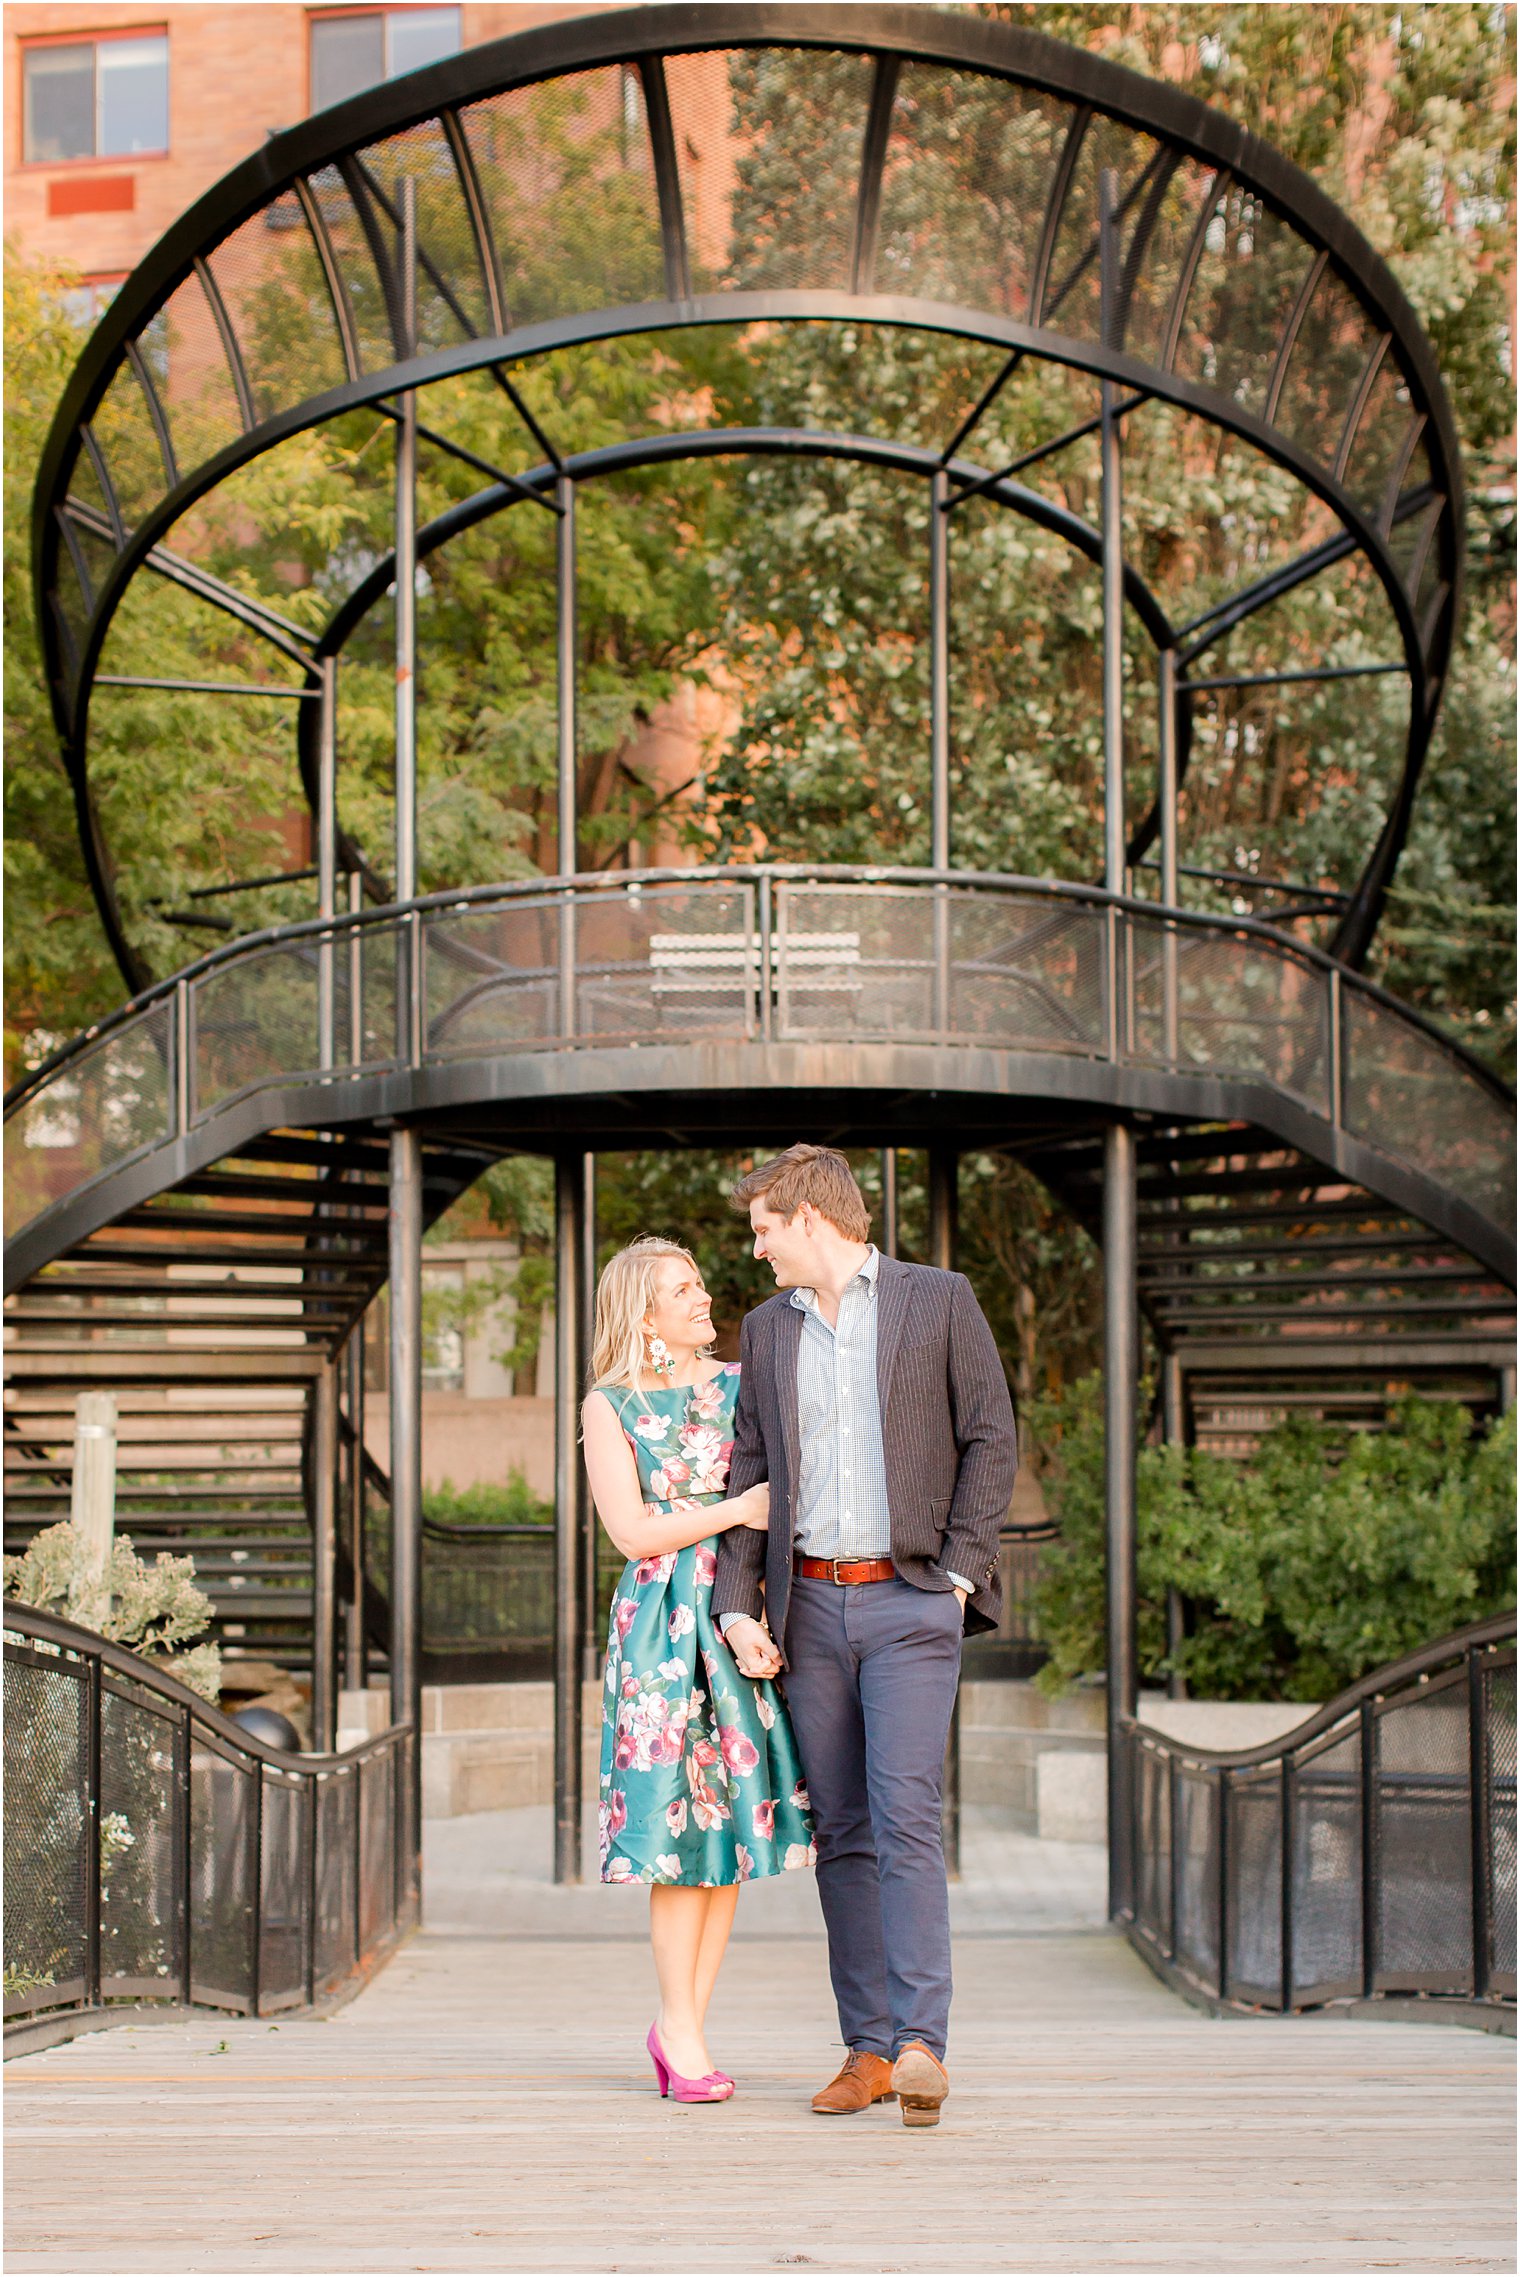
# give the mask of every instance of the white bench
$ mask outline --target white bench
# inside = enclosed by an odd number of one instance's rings
[[[684,933],[651,935],[649,947],[653,994],[655,998],[754,987],[760,968],[760,942],[756,935]],[[800,984],[812,992],[853,992],[861,986],[859,935],[849,932],[773,934],[770,948],[772,988],[781,972],[784,944],[786,977],[790,985]]]

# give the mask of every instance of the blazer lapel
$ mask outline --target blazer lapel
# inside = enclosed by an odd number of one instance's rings
[[[878,1268],[876,1369],[879,1406],[884,1417],[887,1411],[892,1375],[900,1345],[909,1302],[911,1276],[898,1261],[882,1256]]]
[[[787,1466],[787,1481],[792,1490],[796,1491],[800,1473],[800,1438],[798,1408],[798,1358],[803,1316],[789,1303],[777,1309],[774,1348],[775,1383]]]

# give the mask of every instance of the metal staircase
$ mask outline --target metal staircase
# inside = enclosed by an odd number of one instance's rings
[[[33,1275],[7,1303],[6,1548],[19,1551],[41,1529],[70,1515],[74,1399],[82,1388],[109,1387],[119,1398],[117,1523],[143,1553],[188,1554],[216,1609],[215,1633],[227,1659],[271,1659],[296,1671],[310,1669],[313,1614],[314,1385],[336,1362],[386,1276],[386,1140],[374,1135],[278,1130],[245,1143],[213,1169],[199,1171],[77,1241]],[[430,1222],[477,1176],[489,1158],[478,1149],[431,1147],[424,1154],[424,1212]],[[338,1586],[352,1598],[353,1562],[339,1554]],[[368,1629],[377,1648],[384,1630],[372,1603]]]

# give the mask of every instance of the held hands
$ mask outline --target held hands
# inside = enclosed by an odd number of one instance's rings
[[[781,1655],[769,1632],[762,1623],[748,1617],[741,1617],[728,1624],[724,1638],[742,1674],[753,1680],[775,1676],[781,1668]]]

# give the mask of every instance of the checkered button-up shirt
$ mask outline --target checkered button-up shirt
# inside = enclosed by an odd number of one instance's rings
[[[800,1468],[794,1542],[800,1553],[821,1557],[875,1558],[891,1555],[891,1528],[877,1386],[877,1277],[881,1257],[873,1244],[859,1271],[841,1292],[834,1326],[824,1318],[814,1289],[793,1289],[790,1302],[803,1316],[797,1363]]]

